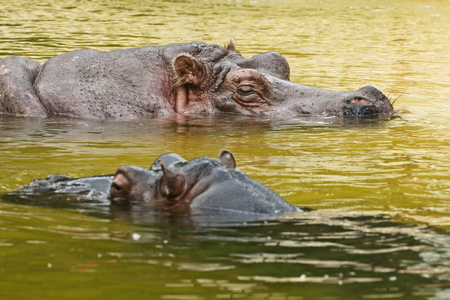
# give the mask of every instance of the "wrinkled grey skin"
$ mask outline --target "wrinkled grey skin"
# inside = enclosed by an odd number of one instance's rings
[[[107,198],[115,209],[131,209],[163,211],[174,213],[189,213],[196,210],[207,211],[211,213],[245,213],[271,215],[292,212],[298,212],[302,210],[294,207],[274,192],[262,184],[255,181],[239,170],[235,169],[236,164],[233,155],[227,151],[223,151],[218,159],[203,157],[194,159],[189,162],[176,154],[171,153],[160,156],[153,164],[149,170],[134,166],[124,166],[118,169],[115,175],[98,176],[72,179],[61,175],[50,175],[44,180],[33,180],[28,186],[8,194],[8,198],[13,200],[22,197],[29,198],[33,195],[46,196],[36,198],[40,202],[34,204],[45,205],[45,201],[56,201],[56,206],[63,204],[67,205],[70,200],[89,203],[89,199],[92,198],[104,204]]]
[[[0,113],[34,117],[42,117],[59,115],[95,119],[130,119],[181,114],[211,114],[223,112],[246,115],[259,115],[284,118],[309,115],[372,117],[389,116],[393,114],[393,108],[388,98],[374,87],[366,86],[356,91],[340,92],[300,85],[289,81],[290,70],[287,61],[279,54],[272,52],[260,54],[248,59],[235,52],[232,42],[227,48],[199,42],[161,46],[150,46],[106,52],[85,49],[73,51],[53,57],[43,64],[17,57],[0,58]]]

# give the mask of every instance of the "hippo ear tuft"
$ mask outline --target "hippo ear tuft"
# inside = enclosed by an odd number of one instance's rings
[[[173,63],[176,78],[174,85],[176,87],[181,86],[186,84],[190,84],[194,86],[199,86],[204,79],[206,72],[202,62],[192,56],[188,54],[179,54],[175,59]]]
[[[235,158],[232,153],[226,150],[222,150],[219,155],[219,159],[226,167],[231,168],[236,168],[236,162]]]
[[[161,164],[161,168],[163,172],[163,175],[160,181],[160,192],[163,196],[168,197],[175,197],[181,195],[184,191],[183,192],[184,184],[184,177],[181,175],[177,174],[168,168],[167,169],[162,161]]]
[[[228,45],[227,44],[225,48],[230,51],[232,51],[238,53],[239,53],[238,49],[237,51],[234,43],[234,39],[232,38],[231,38]]]

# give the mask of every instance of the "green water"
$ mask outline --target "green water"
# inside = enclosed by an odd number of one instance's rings
[[[0,194],[6,193],[33,179],[56,173],[83,176],[113,173],[118,166],[128,164],[146,167],[163,152],[176,152],[188,159],[199,156],[215,156],[224,148],[233,152],[241,170],[267,185],[294,204],[313,208],[317,211],[276,220],[226,224],[210,224],[197,220],[156,220],[134,215],[98,214],[84,211],[22,205],[0,202],[0,299],[7,299],[296,299],[445,299],[450,297],[450,153],[450,72],[450,5],[448,1],[145,1],[104,0],[98,1],[45,1],[5,0],[0,5],[0,57],[18,55],[43,62],[54,55],[79,48],[104,50],[198,40],[223,45],[233,36],[241,54],[247,57],[266,51],[277,51],[287,58],[291,66],[291,78],[294,82],[337,90],[356,89],[368,84],[376,86],[396,101],[399,117],[391,120],[355,122],[332,119],[255,120],[228,116],[143,120],[128,122],[55,119],[29,119],[0,116]]]

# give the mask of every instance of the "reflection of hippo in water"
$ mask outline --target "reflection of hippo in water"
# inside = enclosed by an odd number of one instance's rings
[[[356,91],[340,92],[304,86],[289,81],[289,65],[281,55],[272,52],[260,54],[248,59],[244,58],[236,52],[232,43],[227,48],[198,42],[161,46],[153,46],[105,52],[84,49],[70,52],[52,58],[42,65],[35,61],[14,57],[0,58],[0,112],[18,115],[42,117],[56,115],[98,119],[118,118],[125,119],[182,114],[211,114],[221,112],[248,115],[260,115],[285,118],[303,115],[321,115],[375,117],[393,114],[393,108],[388,98],[374,87],[366,86]]]
[[[28,199],[33,203],[33,197],[41,195],[45,197],[37,197],[40,204],[52,205],[52,198],[56,199],[56,206],[66,203],[71,199],[75,202],[88,203],[90,198],[105,202],[107,197],[112,205],[126,209],[130,207],[146,210],[158,210],[183,213],[198,209],[221,212],[242,212],[256,214],[277,214],[298,211],[302,211],[287,202],[267,187],[255,181],[240,171],[235,169],[235,159],[229,151],[222,151],[218,159],[203,157],[194,159],[188,162],[178,155],[171,153],[160,156],[153,164],[149,170],[133,166],[125,166],[118,169],[115,175],[98,176],[72,179],[59,175],[51,175],[45,180],[35,180],[28,186],[8,194],[7,198],[12,201],[22,198]]]

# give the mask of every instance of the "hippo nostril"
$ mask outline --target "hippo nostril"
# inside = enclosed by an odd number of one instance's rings
[[[343,114],[349,116],[367,117],[374,116],[380,114],[380,109],[370,100],[364,97],[360,96],[354,96],[350,98],[347,98],[344,102],[344,107]]]
[[[364,98],[360,97],[355,97],[350,101],[353,103],[359,105],[371,105],[371,102],[368,100]]]

